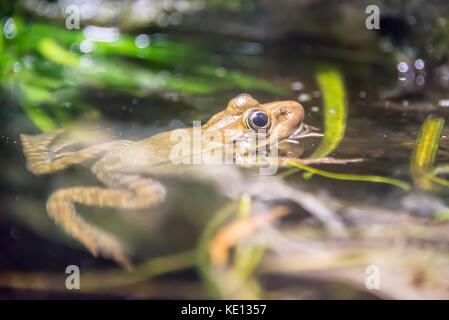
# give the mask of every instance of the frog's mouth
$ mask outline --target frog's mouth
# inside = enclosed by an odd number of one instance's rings
[[[270,134],[270,130],[266,134],[265,139],[261,140],[256,139],[257,135],[252,131],[247,131],[241,135],[233,139],[233,143],[240,143],[240,148],[247,148],[246,152],[250,150],[256,149],[264,145],[277,144],[281,142],[288,142],[296,144],[300,144],[299,140],[310,137],[323,137],[324,135],[318,132],[320,129],[314,127],[306,124],[302,122],[297,129],[288,137],[280,141],[274,140],[274,141],[269,138]],[[256,145],[250,145],[255,142]]]
[[[311,137],[322,137],[325,135],[323,134],[318,132],[320,129],[317,128],[306,124],[305,123],[301,123],[297,130],[294,131],[292,135],[291,135],[286,139],[284,141],[293,143],[298,144],[300,144],[298,140]]]

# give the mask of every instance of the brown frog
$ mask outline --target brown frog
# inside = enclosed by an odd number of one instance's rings
[[[202,176],[204,166],[199,166],[186,160],[186,154],[173,153],[173,148],[179,144],[179,140],[172,138],[178,136],[185,136],[193,138],[194,133],[192,128],[183,128],[154,135],[141,141],[117,140],[88,146],[79,150],[70,149],[68,143],[57,143],[58,137],[64,134],[64,130],[33,136],[21,135],[23,147],[27,160],[27,169],[36,174],[48,174],[78,164],[95,161],[90,169],[106,187],[74,187],[57,190],[47,200],[47,209],[49,216],[67,232],[82,243],[94,256],[101,255],[113,259],[121,265],[130,269],[131,265],[127,251],[119,239],[82,219],[75,210],[75,203],[91,206],[131,209],[140,209],[153,207],[162,202],[166,194],[166,190],[162,184],[156,180],[159,174],[177,175],[195,178]],[[266,132],[262,139],[258,136],[257,147],[274,145],[285,148],[297,146],[302,137],[320,136],[313,127],[304,124],[304,109],[297,101],[279,101],[262,104],[247,94],[242,94],[230,100],[225,110],[211,117],[201,128],[201,134],[226,132],[226,137],[212,140],[201,140],[200,152],[203,153],[250,139],[248,133]],[[248,157],[249,149],[243,152],[239,151],[240,156],[253,160],[244,162],[245,166],[260,165],[259,159]],[[235,148],[220,148],[224,153],[231,152],[234,160],[238,154]],[[282,166],[289,158],[279,155],[273,160]],[[310,159],[308,163],[332,162],[332,159]],[[195,155],[195,148],[187,156],[191,161]]]

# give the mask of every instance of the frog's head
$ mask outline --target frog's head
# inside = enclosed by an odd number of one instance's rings
[[[225,110],[213,116],[203,127],[203,129],[210,129],[214,130],[225,131],[232,134],[235,139],[239,139],[249,133],[265,132],[267,141],[266,143],[280,142],[287,139],[297,137],[303,130],[304,110],[301,104],[295,101],[279,101],[261,104],[248,94],[241,94],[230,100]]]

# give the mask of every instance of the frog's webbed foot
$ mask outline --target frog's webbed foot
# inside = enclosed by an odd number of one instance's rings
[[[127,189],[107,189],[99,187],[76,187],[59,190],[53,193],[47,201],[47,208],[49,215],[71,235],[85,245],[90,252],[95,256],[100,255],[112,259],[122,266],[129,270],[133,267],[129,258],[129,251],[126,247],[120,240],[109,233],[85,221],[77,213],[74,206],[75,203],[83,204],[89,206],[109,207],[129,209],[141,209],[150,207],[157,204],[162,201],[165,196],[165,191],[161,185],[155,181],[138,176],[132,175],[123,175],[118,177],[121,182],[121,186]]]
[[[45,133],[33,136],[29,135],[21,134],[20,136],[24,152],[30,164],[40,162],[42,161],[47,162],[52,162],[52,157],[50,152],[50,146],[54,141],[58,137],[66,131],[63,129],[59,129],[49,133]]]
[[[32,172],[36,174],[45,174],[57,171],[73,165],[79,164],[91,159],[99,157],[105,152],[113,148],[118,148],[127,146],[135,142],[125,140],[111,141],[97,145],[93,145],[77,151],[69,151],[70,147],[76,145],[78,141],[70,141],[55,143],[59,136],[65,133],[66,129],[60,129],[50,133],[46,133],[34,136],[26,135],[20,135],[22,142],[24,153],[27,159],[27,168]]]

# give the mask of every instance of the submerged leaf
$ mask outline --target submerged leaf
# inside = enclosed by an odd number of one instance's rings
[[[221,297],[222,294],[219,283],[217,283],[217,278],[211,263],[209,252],[209,244],[215,233],[220,227],[229,217],[234,215],[237,208],[237,202],[233,201],[221,210],[215,214],[206,227],[201,235],[197,249],[197,263],[200,273],[206,284],[210,293],[215,297]]]
[[[247,280],[250,276],[259,263],[263,256],[265,252],[266,248],[262,246],[253,245],[253,244],[240,243],[236,245],[235,254],[235,261],[233,267],[235,273],[239,275],[240,279]],[[251,210],[251,199],[249,195],[243,195],[240,201],[240,205],[238,215],[238,220],[246,220],[250,218]]]

